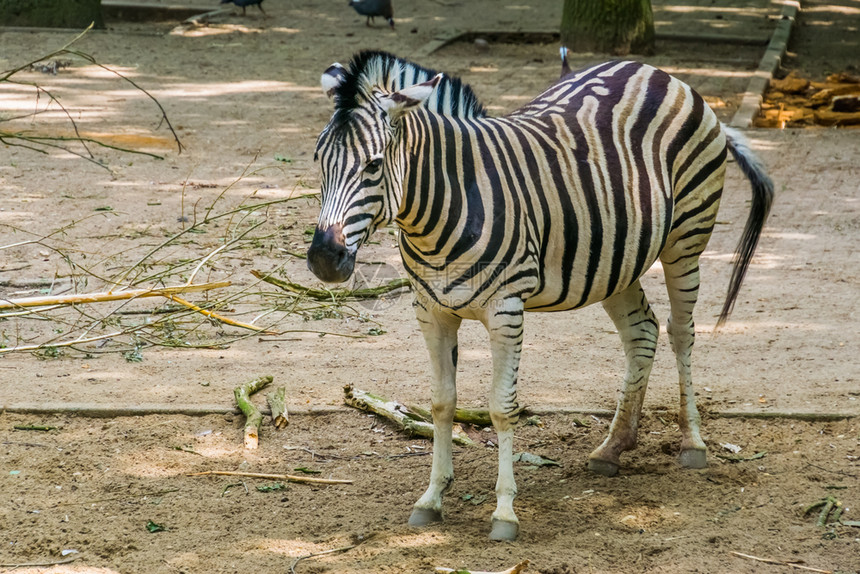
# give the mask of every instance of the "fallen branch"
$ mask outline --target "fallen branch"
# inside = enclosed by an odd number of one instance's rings
[[[796,563],[771,559],[758,557],[733,551],[730,551],[730,554],[743,558],[769,564],[787,566],[792,568],[824,574],[833,574],[833,571],[814,568],[801,565]]]
[[[259,441],[259,433],[262,421],[262,414],[250,400],[250,395],[260,390],[273,380],[273,376],[262,376],[237,387],[234,390],[234,396],[238,406],[242,412],[246,417],[246,421],[244,429],[244,445],[246,449],[257,449]]]
[[[210,475],[227,476],[236,476],[252,478],[260,478],[270,480],[285,480],[289,482],[300,483],[307,483],[333,485],[338,484],[353,484],[354,480],[342,479],[328,479],[305,476],[301,476],[282,474],[276,474],[256,473],[233,471],[206,471],[202,472],[189,474],[186,476],[206,476]]]
[[[405,278],[399,278],[377,287],[368,287],[351,290],[347,289],[334,289],[330,290],[310,288],[299,284],[281,280],[253,269],[251,274],[263,281],[287,291],[314,299],[327,301],[336,300],[354,299],[359,300],[376,298],[382,295],[398,289],[411,287],[410,281]]]
[[[433,425],[420,419],[409,411],[405,406],[394,401],[389,401],[383,398],[352,387],[352,385],[346,385],[344,389],[344,403],[350,406],[379,415],[397,424],[410,433],[418,436],[433,439]],[[463,431],[456,428],[453,431],[453,440],[456,444],[474,446],[475,444]]]
[[[278,429],[283,429],[289,424],[289,420],[285,398],[285,387],[280,387],[275,391],[266,395],[269,408],[270,406],[273,425]]]
[[[513,567],[503,571],[496,572],[478,571],[462,569],[453,569],[441,567],[436,567],[435,572],[440,573],[463,574],[519,574],[527,569],[530,563],[529,560],[524,560]]]
[[[75,294],[63,296],[45,296],[14,299],[0,299],[0,310],[49,305],[71,305],[114,301],[148,297],[163,297],[170,298],[177,293],[198,292],[227,287],[232,283],[228,281],[222,281],[195,285],[188,285],[150,289],[137,289],[126,291],[85,294]]]

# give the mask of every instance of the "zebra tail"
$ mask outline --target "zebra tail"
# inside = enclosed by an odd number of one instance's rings
[[[727,147],[743,173],[751,183],[752,191],[751,209],[741,238],[736,249],[733,261],[733,268],[726,299],[716,325],[717,330],[726,322],[732,311],[743,281],[756,248],[764,225],[767,219],[774,197],[774,186],[762,163],[750,148],[747,140],[739,131],[724,125],[723,129],[727,139]]]

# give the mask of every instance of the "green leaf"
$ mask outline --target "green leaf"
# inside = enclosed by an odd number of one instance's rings
[[[294,471],[300,472],[306,474],[321,474],[321,471],[311,469],[304,467],[299,467],[294,469]]]
[[[94,211],[99,212],[110,212],[115,211],[113,210],[115,209],[110,206],[102,206],[94,209]]]
[[[286,485],[280,482],[276,482],[269,485],[261,485],[256,487],[257,490],[261,492],[273,492],[287,489]]]
[[[165,526],[158,524],[151,520],[149,520],[146,525],[147,532],[153,533],[165,531],[168,529]]]
[[[127,362],[138,363],[143,361],[143,356],[139,348],[135,347],[135,348],[127,351],[123,353],[123,356]]]
[[[383,329],[377,327],[373,327],[369,329],[367,333],[372,336],[380,336],[386,333],[387,333],[387,331]]]

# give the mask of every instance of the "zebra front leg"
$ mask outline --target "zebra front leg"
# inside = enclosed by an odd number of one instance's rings
[[[614,476],[618,471],[621,453],[636,447],[639,419],[656,348],[659,330],[657,321],[638,280],[628,288],[604,301],[603,306],[618,330],[626,356],[627,368],[616,412],[610,427],[608,436],[601,445],[590,454],[588,464],[590,470],[606,476]]]
[[[518,533],[518,520],[513,508],[513,501],[517,493],[513,469],[513,448],[514,428],[519,416],[516,385],[523,338],[523,301],[518,298],[510,298],[490,306],[484,323],[489,332],[493,363],[493,378],[490,399],[490,413],[493,424],[497,432],[499,457],[498,476],[496,486],[497,506],[492,516],[492,529],[490,535],[491,540],[514,540]]]
[[[700,416],[696,406],[695,395],[692,385],[691,366],[691,357],[695,336],[695,329],[693,319],[693,309],[697,301],[699,283],[698,258],[684,261],[684,265],[663,266],[671,309],[667,330],[672,348],[675,354],[679,377],[680,394],[679,425],[682,437],[679,459],[682,466],[689,468],[703,468],[707,466],[707,451],[706,446],[700,435]]]
[[[434,438],[430,483],[426,491],[416,503],[409,519],[409,524],[413,526],[422,526],[442,520],[442,497],[453,481],[452,446],[452,435],[453,419],[456,403],[457,332],[462,319],[431,308],[425,301],[416,300],[415,304],[416,316],[420,325],[429,352],[432,378],[431,395]]]

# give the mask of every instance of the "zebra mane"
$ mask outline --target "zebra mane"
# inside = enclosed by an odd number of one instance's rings
[[[437,75],[437,71],[431,70],[397,57],[387,52],[365,50],[355,55],[346,71],[344,80],[336,87],[334,92],[335,112],[332,123],[336,125],[341,125],[349,121],[350,112],[360,107],[372,98],[374,88],[392,92],[429,80]],[[486,112],[469,86],[456,77],[443,75],[435,90],[425,104],[426,108],[436,113],[460,117],[486,117]]]

